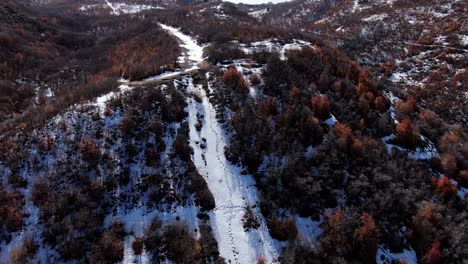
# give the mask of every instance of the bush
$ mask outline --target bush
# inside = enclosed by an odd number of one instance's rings
[[[21,201],[22,199],[20,195],[15,193],[10,192],[5,190],[2,184],[0,182],[0,241],[6,240],[8,243],[11,237],[11,233],[15,232],[21,229],[23,225],[23,215],[20,210],[22,205]]]
[[[254,213],[250,207],[245,208],[245,212],[242,220],[244,229],[247,231],[251,229],[258,229],[260,226],[260,224],[257,218],[254,214]]]
[[[206,48],[206,54],[208,58],[211,62],[215,64],[219,62],[237,59],[245,58],[246,54],[240,49],[236,47],[232,47],[232,44],[223,44],[217,43]]]
[[[255,73],[251,75],[250,79],[250,83],[255,86],[259,85],[261,82],[261,78]]]
[[[327,96],[323,95],[318,95],[320,96],[316,96],[312,97],[312,107],[316,116],[320,118],[327,119],[330,115],[330,108],[331,110],[330,102]]]
[[[130,135],[132,131],[135,127],[136,126],[135,117],[133,114],[132,110],[127,110],[124,114],[121,121],[120,126],[120,128],[123,134],[126,135]]]
[[[36,244],[33,238],[34,237],[26,237],[22,243],[17,245],[15,248],[11,249],[10,253],[10,263],[15,264],[31,263],[32,260],[36,254],[38,246]]]
[[[231,88],[242,94],[247,94],[250,90],[242,74],[234,67],[232,67],[223,74],[222,79],[227,88],[228,87]]]
[[[212,228],[208,225],[202,225],[199,227],[200,235],[199,242],[200,242],[202,250],[201,251],[203,256],[204,262],[205,263],[223,263],[222,260],[223,260],[219,255],[218,244],[214,236],[213,237]]]
[[[372,216],[365,212],[360,216],[361,226],[357,228],[355,232],[358,239],[360,248],[359,253],[360,257],[367,263],[372,263],[375,261],[375,257],[377,253],[379,232],[378,228]]]
[[[180,158],[182,160],[187,162],[190,161],[191,155],[193,154],[193,150],[190,146],[188,140],[188,130],[189,132],[188,123],[184,121],[179,129],[176,137],[174,141],[172,146],[174,154]]]
[[[407,148],[412,149],[416,147],[419,141],[419,136],[416,132],[410,120],[409,119],[405,119],[397,125],[396,130],[397,139],[397,143]]]
[[[408,99],[404,101],[400,100],[397,101],[395,105],[395,109],[396,115],[399,120],[411,118],[415,110],[416,105],[417,101],[414,97],[409,97]]]
[[[135,237],[135,239],[132,243],[132,249],[134,253],[134,254],[138,256],[142,254],[143,250],[143,246],[144,246],[142,239],[139,237]]]
[[[190,161],[189,167],[188,174],[190,181],[188,188],[189,191],[195,194],[196,201],[195,199],[196,204],[200,206],[201,211],[206,211],[211,210],[215,208],[215,201],[213,196],[207,185],[206,181],[204,179],[198,172],[194,164]]]
[[[425,263],[428,264],[439,264],[443,263],[443,256],[440,247],[440,242],[438,241],[436,241],[432,243],[424,257]]]
[[[116,236],[110,232],[106,232],[101,238],[98,243],[93,250],[92,259],[94,263],[113,263],[118,262],[122,260],[124,255],[124,245],[122,239]]]
[[[441,164],[444,171],[446,175],[451,177],[455,176],[455,175],[457,171],[457,160],[455,156],[451,154],[447,153],[445,153],[441,155]]]
[[[457,190],[457,188],[451,181],[448,177],[444,176],[438,179],[433,178],[433,182],[438,193],[444,196],[450,197],[456,194]]]
[[[198,241],[194,238],[194,234],[191,233],[186,225],[181,223],[176,222],[169,225],[165,227],[162,239],[166,253],[167,258],[173,262],[182,264],[189,263],[196,263],[200,262],[201,254],[201,247]]]
[[[98,161],[101,155],[100,149],[98,147],[94,140],[89,137],[85,137],[79,145],[79,147],[81,150],[82,157],[85,161],[93,163]]]
[[[282,252],[279,259],[280,263],[297,264],[317,264],[322,263],[318,257],[315,254],[312,248],[305,245],[295,244],[285,247]]]
[[[295,223],[293,219],[281,220],[276,219],[274,218],[270,218],[268,222],[268,226],[270,231],[271,236],[276,239],[282,241],[292,241],[296,239],[298,235],[298,231]]]
[[[162,241],[162,222],[159,220],[160,219],[156,217],[152,219],[150,224],[145,231],[143,239],[143,244],[144,242],[145,247],[153,256],[153,261],[156,262],[159,256],[161,247],[163,246]]]

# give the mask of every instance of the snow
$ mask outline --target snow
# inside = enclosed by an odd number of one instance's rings
[[[196,40],[190,36],[182,33],[179,29],[162,24],[159,24],[162,28],[170,33],[180,40],[180,45],[184,50],[182,55],[179,59],[178,63],[186,63],[190,64],[190,68],[186,70],[198,69],[198,64],[204,60],[203,55],[203,51],[204,47],[198,45]]]
[[[276,52],[280,54],[280,59],[285,60],[287,51],[292,50],[299,50],[305,47],[315,47],[311,43],[304,41],[295,39],[290,43],[285,44],[281,43],[275,39],[269,39],[261,41],[253,42],[247,45],[242,45],[242,50],[247,54],[251,54],[257,52],[265,51],[270,52]]]
[[[468,35],[462,35],[461,38],[461,44],[464,46],[468,45]]]
[[[150,77],[144,80],[149,81],[159,80],[161,79],[173,77],[180,75],[182,73],[179,71],[174,71],[176,72],[168,71],[167,71],[163,73],[155,76]]]
[[[381,21],[387,17],[387,14],[375,14],[377,15],[373,15],[363,19],[362,20],[366,22],[372,22]]]
[[[268,13],[268,9],[262,9],[260,10],[251,12],[248,14],[257,19],[261,19],[264,15]]]
[[[156,217],[163,223],[169,223],[178,220],[187,223],[190,229],[194,230],[198,228],[198,220],[197,215],[199,211],[195,206],[178,206],[173,210],[169,212],[164,212],[156,210],[150,210],[144,206],[138,206],[127,212],[118,211],[117,215],[110,215],[105,220],[105,225],[108,226],[115,220],[121,221],[125,226],[126,230],[130,232],[131,235],[127,236],[124,241],[124,256],[121,264],[132,264],[139,260],[137,263],[145,264],[148,263],[152,263],[149,253],[144,249],[141,256],[134,255],[132,244],[136,237],[143,237],[145,229],[149,226],[152,220]]]
[[[346,30],[342,27],[344,26],[341,26],[339,27],[334,31],[339,32],[346,32]]]
[[[112,3],[110,2],[111,1],[105,0],[105,4],[94,4],[81,6],[79,9],[81,11],[87,11],[99,8],[106,7],[110,8],[113,15],[130,14],[135,14],[146,10],[155,9],[162,9],[162,7],[155,6],[149,5],[127,4],[128,3]]]
[[[424,148],[418,147],[414,150],[409,150],[402,147],[400,147],[390,143],[388,143],[395,139],[396,139],[396,135],[392,134],[381,139],[385,144],[387,148],[388,152],[391,152],[393,148],[395,148],[403,152],[404,152],[408,153],[408,157],[409,157],[416,160],[428,160],[432,158],[437,157],[439,156],[438,152],[434,144],[429,140],[423,136],[420,136],[421,141],[424,142],[425,146]]]
[[[407,262],[404,263],[411,264],[416,264],[417,262],[417,257],[415,251],[411,249],[404,249],[403,252],[397,253],[392,252],[384,246],[380,245],[377,252],[376,259],[376,263],[379,264],[389,264],[403,260]]]
[[[205,92],[200,85],[194,86],[191,79],[189,79],[189,92],[196,93],[202,96],[202,103],[197,103],[194,99],[189,100],[188,110],[189,114],[190,136],[190,144],[194,151],[193,160],[199,172],[205,179],[215,199],[216,207],[210,215],[213,232],[218,242],[219,251],[221,256],[231,263],[256,263],[259,256],[264,256],[268,264],[276,262],[279,244],[272,239],[267,229],[265,221],[258,207],[253,208],[261,224],[258,230],[244,231],[242,220],[246,206],[258,205],[259,201],[254,179],[250,176],[241,174],[241,168],[230,164],[224,156],[224,149],[227,144],[227,135],[225,135],[221,126],[216,119],[216,113],[214,108],[209,102]],[[203,115],[202,128],[200,132],[194,129],[197,119],[197,113]],[[203,138],[206,139],[206,148],[202,149],[197,142],[203,142]]]
[[[241,4],[240,3],[253,5],[260,4],[264,4],[271,3],[275,4],[279,3],[288,2],[292,0],[225,0],[223,1],[230,2],[237,4]]]
[[[314,221],[309,217],[305,217],[295,216],[295,220],[298,231],[300,235],[300,239],[303,241],[313,242],[313,243],[317,242],[317,238],[322,234],[322,230],[320,227],[323,221],[322,222],[323,218],[319,221]]]
[[[334,117],[336,116],[331,115],[331,117],[326,120],[325,119],[325,123],[330,127],[332,127],[339,121]]]
[[[304,155],[308,160],[312,158],[314,153],[314,148],[312,145],[308,147],[307,148]]]

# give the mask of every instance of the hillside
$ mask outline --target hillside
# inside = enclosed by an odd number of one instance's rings
[[[262,15],[262,19],[271,24],[289,27],[297,27],[308,32],[318,34],[325,40],[341,48],[352,58],[372,70],[375,75],[388,85],[396,88],[409,96],[415,97],[422,105],[436,112],[443,118],[451,123],[466,124],[467,109],[466,98],[466,74],[468,39],[468,29],[465,18],[466,6],[463,1],[407,1],[403,0],[393,1],[359,1],[295,1],[272,7],[270,11]]]
[[[443,6],[460,25],[447,34],[445,21],[430,11],[436,4],[422,1],[415,4],[399,1],[297,1],[274,5],[238,5],[218,1],[208,2],[58,0],[26,3],[8,2],[0,4],[0,54],[6,61],[1,68],[3,109],[0,137],[0,263],[312,263],[463,263],[468,261],[467,205],[468,165],[465,101],[456,93],[467,93],[464,81],[465,45],[448,42],[449,34],[465,35],[461,1]],[[411,14],[418,18],[412,31],[390,26],[399,16]],[[422,42],[417,34],[431,18],[435,40]],[[391,47],[391,40],[419,47],[418,53],[402,46]],[[381,27],[385,33],[371,41],[363,36],[376,33],[373,26]],[[437,96],[436,85],[443,83],[447,94]],[[430,67],[447,68],[438,78]],[[455,59],[447,61],[438,56],[444,52]],[[452,112],[441,104],[451,105]]]

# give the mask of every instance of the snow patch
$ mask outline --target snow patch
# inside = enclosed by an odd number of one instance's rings
[[[401,260],[407,261],[404,263],[411,264],[416,264],[417,262],[417,257],[415,251],[411,249],[404,249],[403,252],[398,253],[392,252],[384,246],[380,245],[377,252],[376,259],[376,263],[379,264],[390,264],[396,262],[403,261]]]
[[[146,10],[157,9],[163,9],[162,7],[149,5],[128,4],[126,3],[111,3],[110,1],[106,0],[104,4],[98,4],[84,5],[79,8],[80,11],[89,11],[94,9],[103,8],[107,7],[111,9],[111,13],[114,15],[129,14],[135,14]]]
[[[372,22],[381,21],[387,17],[387,14],[375,14],[377,15],[373,15],[363,19],[362,20],[366,22]]]

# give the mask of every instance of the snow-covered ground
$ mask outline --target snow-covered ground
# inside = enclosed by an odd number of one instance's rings
[[[230,164],[224,156],[224,149],[227,144],[227,137],[217,120],[215,110],[209,101],[201,85],[194,86],[191,80],[189,80],[189,92],[195,93],[202,98],[202,103],[197,103],[194,99],[189,100],[188,110],[189,114],[190,136],[190,144],[194,150],[193,160],[199,172],[205,179],[215,199],[216,207],[210,215],[213,230],[218,243],[221,256],[231,263],[256,263],[259,257],[263,256],[268,263],[275,263],[278,256],[279,244],[272,239],[267,229],[265,220],[256,206],[254,210],[262,226],[257,230],[245,231],[242,222],[246,206],[258,205],[259,201],[254,179],[250,176],[241,175],[241,168]],[[194,127],[197,122],[197,114],[203,115],[201,132],[198,132]],[[201,148],[201,144],[206,145]]]
[[[268,9],[260,9],[262,10],[252,11],[254,12],[249,12],[249,16],[250,15],[255,18],[257,19],[261,19],[264,15],[268,13]]]
[[[146,10],[155,9],[162,9],[162,7],[150,5],[127,4],[125,3],[111,3],[110,1],[106,0],[104,4],[95,4],[85,5],[81,6],[79,10],[82,11],[88,11],[96,9],[105,8],[110,8],[113,15],[130,14],[135,14]]]
[[[182,56],[180,57],[178,62],[182,64],[188,64],[186,70],[190,70],[197,69],[199,64],[204,60],[203,55],[203,51],[204,47],[198,45],[196,40],[190,36],[183,33],[179,29],[162,24],[159,24],[162,28],[174,36],[180,41],[180,45],[183,50]]]
[[[417,257],[415,251],[411,249],[404,249],[403,252],[398,253],[392,252],[388,249],[383,246],[379,246],[378,251],[376,257],[376,263],[379,264],[390,264],[392,263],[404,261],[403,263],[412,264],[417,264]]]
[[[290,43],[285,44],[280,42],[275,39],[270,39],[262,41],[254,42],[247,45],[243,44],[241,49],[247,54],[251,54],[255,52],[267,51],[268,52],[275,52],[279,54],[281,59],[285,61],[287,51],[292,50],[299,50],[305,47],[310,47],[314,48],[314,46],[309,42],[304,41],[295,39]]]

